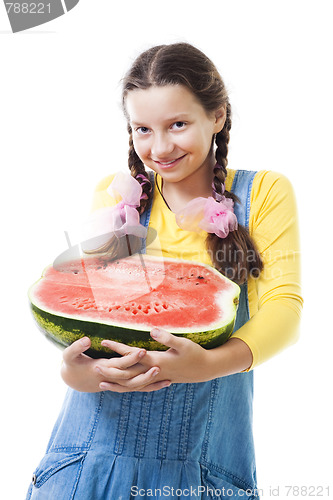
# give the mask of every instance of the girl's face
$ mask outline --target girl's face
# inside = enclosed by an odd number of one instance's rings
[[[167,182],[179,182],[213,166],[215,162],[212,154],[212,139],[214,134],[222,130],[225,119],[224,107],[208,116],[205,110],[194,95],[185,87],[181,85],[168,85],[166,86],[154,86],[147,89],[130,91],[126,99],[126,107],[133,136],[133,143],[136,152],[145,165],[161,175]]]

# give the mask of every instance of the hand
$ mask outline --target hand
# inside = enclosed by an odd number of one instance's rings
[[[99,359],[95,367],[95,371],[101,376],[103,380],[99,385],[101,390],[108,390],[116,392],[131,392],[135,391],[144,392],[150,392],[170,385],[170,381],[166,380],[161,380],[155,383],[155,378],[159,373],[159,367],[155,365],[149,366],[145,366],[141,363],[147,353],[144,349],[134,348],[121,343],[108,340],[103,340],[101,344],[123,356],[121,358]]]
[[[137,372],[138,365],[132,366],[119,377],[121,378],[110,380],[114,372],[113,368],[107,366],[107,362],[103,361],[103,367],[100,363],[97,369],[100,369],[102,374],[110,382],[102,382],[99,386],[105,390],[109,390],[117,392],[140,391],[148,392],[155,391],[168,386],[172,383],[201,382],[209,380],[214,377],[209,370],[210,365],[208,361],[209,357],[209,352],[197,344],[185,338],[177,336],[163,330],[154,329],[151,333],[152,338],[170,348],[166,351],[147,351],[139,361],[140,373]],[[106,346],[122,355],[126,358],[130,348],[126,345],[110,341],[104,340],[101,345]]]
[[[151,335],[156,341],[170,348],[166,351],[148,351],[140,363],[147,368],[154,366],[159,366],[160,372],[155,381],[164,380],[170,380],[171,383],[180,383],[203,382],[215,378],[210,368],[210,361],[211,351],[205,349],[198,344],[188,339],[174,335],[164,330],[153,329]]]
[[[83,353],[90,347],[91,343],[89,338],[85,337],[76,341],[64,350],[61,372],[62,377],[66,384],[76,390],[84,392],[99,392],[106,389],[100,386],[104,379],[101,368],[108,367],[112,381],[123,383],[124,380],[133,378],[148,371],[151,372],[144,377],[139,378],[139,384],[151,379],[153,377],[154,369],[148,370],[138,363],[146,352],[145,350],[126,346],[123,344],[118,344],[114,342],[107,346],[122,354],[129,354],[123,357],[108,359],[93,359]],[[133,386],[137,385],[134,382]]]
[[[166,351],[148,351],[143,359],[141,363],[147,368],[153,365],[159,366],[160,372],[155,381],[168,379],[173,383],[191,383],[204,382],[218,377],[222,377],[241,372],[250,368],[252,364],[253,360],[252,352],[246,343],[240,339],[232,337],[222,345],[212,349],[205,349],[188,339],[176,336],[163,330],[155,329],[151,332],[151,337],[170,348]]]

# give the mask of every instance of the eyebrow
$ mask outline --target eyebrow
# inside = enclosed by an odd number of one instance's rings
[[[185,121],[189,119],[190,115],[189,113],[180,113],[176,115],[169,117],[162,121],[166,122],[165,123],[181,121]],[[141,122],[131,121],[131,124],[135,126],[139,126],[146,122]]]

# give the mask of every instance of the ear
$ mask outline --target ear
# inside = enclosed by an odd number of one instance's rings
[[[226,109],[224,105],[217,110],[215,112],[215,118],[214,133],[218,133],[223,129],[226,119]]]

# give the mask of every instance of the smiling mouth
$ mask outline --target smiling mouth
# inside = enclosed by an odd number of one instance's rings
[[[174,165],[186,156],[187,155],[184,155],[178,158],[167,161],[152,160],[156,163],[162,167],[166,168],[170,167]]]

